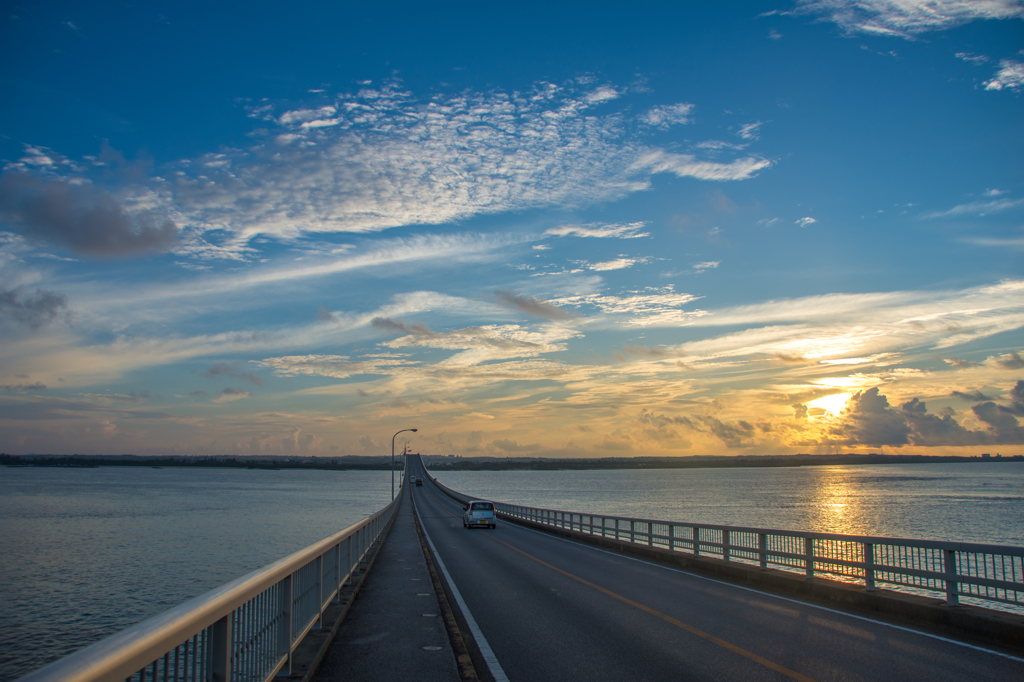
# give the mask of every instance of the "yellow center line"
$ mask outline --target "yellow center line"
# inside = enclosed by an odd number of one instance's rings
[[[495,537],[489,532],[485,536],[546,567],[615,599],[627,604],[742,656],[799,682],[816,682],[814,679],[785,667],[681,621],[584,579],[546,562],[510,544]],[[458,517],[442,507],[438,506],[454,518]]]

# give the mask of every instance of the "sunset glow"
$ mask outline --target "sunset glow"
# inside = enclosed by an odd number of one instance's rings
[[[847,402],[853,395],[849,393],[841,393],[827,396],[811,401],[807,403],[808,407],[824,409],[830,415],[834,417],[840,415]]]

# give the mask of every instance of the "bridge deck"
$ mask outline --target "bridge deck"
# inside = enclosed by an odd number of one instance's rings
[[[947,639],[704,578],[680,570],[641,561],[500,521],[497,530],[463,529],[460,506],[429,484],[412,488],[420,518],[500,667],[509,680],[725,680],[993,680],[1024,679],[1024,660]],[[409,474],[422,476],[417,459]]]

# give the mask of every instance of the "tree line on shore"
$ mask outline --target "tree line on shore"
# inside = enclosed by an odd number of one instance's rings
[[[1005,456],[943,456],[900,454],[798,454],[794,455],[763,455],[671,457],[624,457],[568,459],[423,456],[429,469],[450,471],[551,470],[724,468],[743,467],[791,467],[837,465],[936,463],[983,463],[1017,461],[1024,462],[1024,455]],[[391,464],[389,457],[345,457],[341,458],[291,457],[184,456],[166,457],[127,455],[114,456],[88,455],[11,455],[0,453],[0,466],[91,468],[106,466],[165,468],[170,467],[208,467],[276,470],[285,469],[348,470],[390,470]],[[401,458],[395,460],[395,468],[401,468]]]

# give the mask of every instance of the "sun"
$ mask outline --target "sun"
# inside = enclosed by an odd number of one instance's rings
[[[833,416],[838,416],[849,399],[853,395],[849,393],[840,393],[822,397],[807,403],[808,407],[822,409]]]

